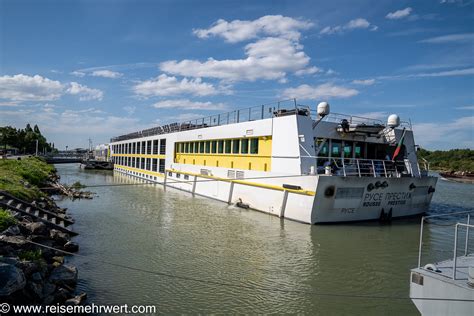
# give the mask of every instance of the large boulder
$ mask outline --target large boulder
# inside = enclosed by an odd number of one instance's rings
[[[75,285],[77,281],[78,273],[77,269],[75,266],[69,265],[62,265],[58,267],[55,267],[52,271],[50,276],[49,279],[52,283],[57,284]]]
[[[63,248],[64,250],[68,252],[77,252],[79,249],[79,245],[77,243],[70,241],[63,246]]]
[[[21,269],[18,268],[13,265],[8,264],[4,263],[0,263],[0,296],[7,296],[18,291],[23,289],[25,287],[26,281],[25,277]]]
[[[15,236],[20,234],[20,229],[18,225],[13,225],[9,227],[2,232],[1,235],[11,236]]]
[[[34,222],[26,225],[29,230],[30,230],[32,234],[39,235],[44,235],[48,234],[48,229],[46,225],[42,222]]]
[[[63,245],[67,243],[68,242],[70,238],[69,234],[60,231],[55,229],[51,229],[50,232],[50,238],[54,240],[61,245]]]

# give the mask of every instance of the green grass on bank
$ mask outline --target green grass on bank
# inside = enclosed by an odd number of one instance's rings
[[[13,225],[17,224],[17,220],[13,217],[11,213],[5,210],[1,209],[0,210],[0,231],[2,231]]]
[[[42,159],[34,157],[24,158],[22,160],[0,159],[0,189],[8,192],[13,195],[30,201],[43,195],[43,194],[37,187],[41,186],[55,170],[53,166],[48,164]]]

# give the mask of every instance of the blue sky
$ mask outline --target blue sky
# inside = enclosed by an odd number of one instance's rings
[[[23,127],[27,123],[38,124],[45,135],[59,147],[86,147],[90,136],[95,144],[109,141],[110,137],[166,123],[185,120],[294,97],[301,103],[315,107],[319,101],[329,101],[333,112],[370,116],[385,120],[390,113],[398,113],[403,120],[412,119],[417,143],[428,149],[474,148],[474,1],[438,0],[412,1],[151,1],[48,1],[0,0],[0,125]]]

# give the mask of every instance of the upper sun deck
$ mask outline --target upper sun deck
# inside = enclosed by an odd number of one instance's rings
[[[177,122],[135,132],[111,138],[110,143],[127,140],[165,134],[204,128],[219,126],[266,119],[291,115],[303,115],[308,116],[316,120],[318,114],[308,106],[297,103],[296,99],[290,99],[271,103],[245,108],[192,120],[179,123]],[[343,120],[347,120],[351,124],[380,125],[384,125],[381,120],[372,118],[334,113],[331,113],[321,120],[334,123],[339,123]],[[408,122],[401,122],[403,127],[411,129],[411,124]]]

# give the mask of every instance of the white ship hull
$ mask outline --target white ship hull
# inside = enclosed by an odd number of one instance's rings
[[[428,210],[433,193],[430,188],[434,188],[438,179],[434,177],[414,178],[372,178],[368,177],[358,178],[331,176],[322,176],[280,177],[272,179],[258,178],[242,180],[231,180],[212,175],[201,175],[197,173],[173,170],[169,170],[165,177],[152,177],[146,178],[146,174],[138,173],[118,167],[117,171],[127,175],[162,184],[169,188],[173,188],[188,192],[193,195],[203,196],[231,204],[239,205],[280,217],[310,224],[378,220],[385,215],[385,219],[411,216],[424,213]],[[296,190],[283,188],[283,183],[300,184],[306,184],[305,188],[310,190]],[[370,183],[379,188],[368,189]],[[307,183],[312,183],[311,188]]]

